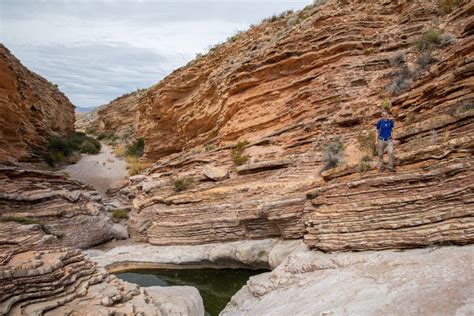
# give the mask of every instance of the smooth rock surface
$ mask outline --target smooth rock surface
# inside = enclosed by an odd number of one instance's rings
[[[195,287],[187,286],[177,286],[167,287],[153,286],[144,288],[153,298],[153,301],[162,316],[173,316],[177,315],[188,316],[204,316],[204,307],[202,299],[199,292]]]
[[[128,246],[119,246],[105,252],[94,250],[86,250],[91,259],[110,271],[119,271],[140,268],[166,267],[168,265],[174,265],[204,267],[208,266],[260,268],[268,268],[271,266],[277,266],[285,257],[288,254],[296,249],[300,251],[308,250],[301,240],[286,241],[277,239],[267,239],[263,240],[253,240],[232,242],[189,246],[156,246],[148,244],[135,244]]]
[[[468,246],[409,250],[402,252],[384,251],[374,252],[328,254],[312,251],[292,254],[272,272],[251,277],[247,284],[235,295],[225,309],[221,312],[220,316],[269,315],[275,316],[298,315],[437,315],[472,315],[474,311],[474,276],[473,272],[474,246]]]

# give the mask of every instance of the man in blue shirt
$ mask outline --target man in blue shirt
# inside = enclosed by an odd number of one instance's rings
[[[386,111],[382,111],[382,118],[376,124],[376,146],[378,151],[379,159],[379,164],[378,166],[381,173],[384,169],[384,163],[383,159],[385,148],[387,149],[389,170],[393,173],[395,171],[394,167],[393,146],[393,140],[392,133],[394,126],[393,119],[389,119],[389,113]]]

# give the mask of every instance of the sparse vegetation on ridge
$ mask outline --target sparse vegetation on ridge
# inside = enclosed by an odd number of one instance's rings
[[[244,140],[245,141],[239,141],[232,149],[230,154],[234,165],[238,166],[242,165],[248,161],[249,157],[249,156],[243,154],[245,147],[249,144],[248,141]]]
[[[195,180],[191,177],[186,177],[182,178],[178,178],[172,179],[173,187],[174,185],[174,190],[177,192],[179,192],[187,190],[194,181]]]
[[[29,218],[23,217],[7,216],[5,217],[0,217],[0,222],[15,222],[22,225],[29,225],[34,224],[39,225],[41,229],[45,234],[50,235],[51,233],[46,226],[42,223],[38,221]]]
[[[323,149],[323,167],[321,171],[325,171],[336,167],[343,163],[343,159],[344,149],[345,147],[340,138],[337,137],[330,140],[324,144]]]

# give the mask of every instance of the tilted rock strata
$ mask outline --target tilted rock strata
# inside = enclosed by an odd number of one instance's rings
[[[141,97],[145,95],[147,90],[137,90],[137,91],[124,95],[115,99],[109,103],[101,106],[89,113],[83,113],[77,114],[76,128],[81,131],[92,131],[96,133],[100,133],[113,134],[123,142],[130,142],[135,141],[138,122],[138,113],[136,108]]]
[[[65,95],[50,82],[25,68],[19,60],[15,58],[7,48],[0,43],[0,160],[22,160],[32,158],[43,151],[51,135],[71,133],[74,129],[74,107]]]
[[[134,284],[124,282],[107,273],[105,269],[96,267],[94,263],[86,258],[81,251],[65,248],[45,248],[41,248],[26,250],[12,249],[8,252],[2,252],[0,267],[0,313],[11,315],[107,315],[111,314],[132,315],[173,315],[176,310],[185,310],[190,315],[200,316],[204,314],[204,309],[199,294],[185,289],[176,289],[174,295],[186,295],[187,301],[169,301],[167,297],[169,290],[154,288],[149,291]]]
[[[101,202],[101,198],[95,190],[75,180],[68,178],[63,174],[22,168],[18,167],[0,165],[0,214],[2,218],[16,218],[33,220],[44,225],[50,235],[56,236],[58,241],[61,245],[80,248],[85,248],[102,243],[113,238],[111,220],[104,215],[104,208]],[[4,238],[11,235],[8,233],[0,235]],[[0,222],[0,226],[6,223]]]
[[[251,277],[247,284],[234,296],[220,315],[224,316],[239,315],[377,315],[383,314],[396,315],[420,314],[425,315],[469,315],[472,311],[472,295],[474,288],[474,277],[472,273],[472,263],[474,259],[474,246],[408,250],[403,252],[384,251],[376,252],[325,254],[313,251],[292,254],[272,272]]]
[[[159,245],[192,244],[277,237],[288,239],[304,238],[311,247],[327,251],[423,247],[432,244],[473,243],[472,164],[474,119],[473,42],[472,2],[464,1],[449,15],[439,16],[435,3],[362,2],[354,0],[345,6],[329,0],[323,6],[310,8],[272,23],[266,22],[175,72],[150,89],[139,103],[139,135],[145,138],[145,158],[158,161],[147,173],[131,180],[129,186],[120,190],[135,197],[129,223],[130,236],[135,240]],[[368,163],[368,171],[360,170],[361,158],[367,153],[357,139],[373,130],[380,113],[380,103],[385,98],[390,99],[395,119],[397,174],[381,174],[375,171],[376,159]],[[416,47],[424,31],[435,26],[453,38],[453,44],[433,47],[431,65],[424,69],[416,63],[421,54]],[[389,62],[400,51],[404,52],[407,67],[416,69],[416,75],[412,74],[410,87],[398,96],[390,97],[386,89],[400,70]],[[324,144],[338,136],[345,146],[344,163],[339,167],[322,172]],[[249,140],[240,155],[250,158],[243,166],[235,167],[230,153],[237,140]],[[209,164],[229,171],[229,178],[211,182],[203,172]],[[194,178],[192,184],[184,191],[176,192],[176,179]],[[288,27],[288,18],[306,16],[296,25]]]

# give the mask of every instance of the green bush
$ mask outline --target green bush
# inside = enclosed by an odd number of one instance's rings
[[[184,178],[177,178],[173,180],[173,182],[174,188],[176,192],[179,192],[187,190],[194,181],[194,179],[190,177],[186,177]]]
[[[91,154],[95,154],[99,153],[100,149],[92,142],[88,140],[85,140],[81,145],[81,151],[82,153]]]
[[[128,219],[128,212],[122,209],[115,209],[112,213],[112,217],[115,219]]]
[[[32,219],[24,217],[7,216],[5,217],[0,217],[0,221],[3,222],[13,222],[11,221],[18,223],[22,225],[28,225],[35,224],[39,225],[42,230],[44,233],[49,235],[51,234],[47,227],[42,223]]]
[[[44,160],[52,167],[56,166],[61,163],[67,160],[67,158],[71,156],[75,153],[79,152],[91,154],[97,154],[99,151],[100,153],[101,145],[99,141],[80,132],[76,132],[62,137],[56,136],[51,139],[47,146],[47,151],[44,156]]]
[[[137,140],[134,143],[128,147],[127,152],[127,156],[130,156],[139,157],[143,156],[144,150],[144,140],[145,139],[141,138]]]
[[[249,156],[243,154],[245,147],[249,144],[248,141],[244,140],[245,141],[240,141],[232,148],[231,152],[231,156],[232,160],[236,166],[238,166],[242,165],[248,161],[249,157]]]
[[[441,42],[442,35],[442,31],[438,29],[432,28],[428,28],[423,34],[416,44],[417,49],[422,52],[429,50],[431,50],[435,47],[439,45]]]

